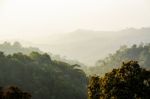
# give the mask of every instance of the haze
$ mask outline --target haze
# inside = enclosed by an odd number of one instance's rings
[[[70,34],[74,31],[78,29],[92,30],[99,31],[116,31],[132,27],[136,28],[149,27],[150,25],[150,0],[0,0],[0,41],[13,40],[18,40],[28,42],[32,45],[36,45],[42,49],[47,51],[55,48],[51,48],[57,44],[61,47],[65,46],[60,44],[63,40],[57,40],[70,33]],[[77,57],[77,53],[75,56],[68,54],[66,49],[64,49],[56,47],[55,49],[59,51],[52,51],[59,54],[67,55],[76,59],[81,59],[81,57]],[[113,40],[119,33],[113,33],[107,32],[109,33],[101,33],[101,35],[106,36],[114,36]],[[43,45],[47,46],[44,49]],[[95,55],[92,52],[91,55]],[[110,43],[111,41],[113,39],[110,39]],[[85,62],[89,60],[83,61]]]

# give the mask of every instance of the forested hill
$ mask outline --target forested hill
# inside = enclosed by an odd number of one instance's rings
[[[6,40],[4,43],[0,44],[0,51],[4,52],[6,54],[12,54],[20,52],[24,54],[30,55],[29,54],[34,51],[37,52],[41,53],[43,52],[38,49],[39,48],[31,47],[24,47],[18,42],[17,41],[12,44],[10,42],[6,42]]]
[[[20,44],[21,43],[17,41],[12,44],[10,42],[6,42],[6,40],[4,43],[0,44],[0,51],[5,52],[3,53],[7,55],[10,54],[19,53],[20,52],[26,55],[28,55],[32,52],[35,51],[33,52],[37,52],[43,54],[44,52],[45,51],[41,51],[39,48],[33,47],[24,47]],[[52,52],[46,52],[51,56],[52,60],[56,60],[65,62],[71,64],[71,65],[78,64],[81,66],[85,66],[85,65],[77,60],[66,59],[66,58],[60,55],[56,55],[51,53]]]
[[[70,65],[64,62],[51,60],[51,57],[47,54],[41,54],[37,52],[33,52],[28,55],[25,55],[21,53],[17,53],[12,55],[6,55],[5,56],[3,52],[0,52],[0,86],[16,85],[17,86],[27,91],[32,94],[32,99],[87,99],[86,80],[86,74],[75,65]]]
[[[122,61],[137,60],[142,67],[150,69],[150,60],[149,62],[150,56],[150,44],[146,44],[140,43],[142,44],[138,45],[135,44],[130,47],[129,47],[125,45],[120,47],[120,49],[119,49],[113,54],[109,54],[108,57],[105,58],[101,60],[99,60],[96,62],[96,66],[89,68],[88,74],[94,75],[93,74],[101,75],[112,70],[112,69],[117,67],[120,66],[120,65]]]
[[[59,36],[59,37],[57,40],[51,41],[50,37],[47,37],[47,42],[48,42],[51,44],[44,46],[45,45],[41,46],[44,47],[48,49],[52,48],[51,52],[56,52],[60,54],[61,55],[63,55],[80,60],[81,62],[90,66],[94,65],[95,61],[97,61],[97,59],[101,59],[106,57],[108,53],[111,53],[118,49],[120,46],[125,44],[130,46],[134,44],[139,44],[140,42],[149,43],[150,41],[149,36],[150,38],[150,28],[142,28],[138,29],[134,28],[129,28],[118,31],[97,31],[80,29],[69,33],[64,34],[63,36]]]

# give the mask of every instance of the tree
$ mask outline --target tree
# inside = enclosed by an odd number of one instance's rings
[[[145,68],[150,69],[150,60],[149,62],[150,56],[150,44],[142,44],[138,45],[134,44],[134,45],[130,47],[124,46],[120,47],[120,49],[119,49],[114,53],[105,58],[100,60],[99,62],[98,60],[96,66],[92,67],[89,68],[90,74],[90,75],[95,74],[103,75],[107,72],[108,72],[114,68],[117,68],[121,63],[123,61],[127,62],[128,61],[133,60],[137,60],[139,62],[140,66],[144,67]],[[103,64],[101,63],[105,62],[105,64]],[[102,69],[99,69],[100,68]]]
[[[14,42],[13,47],[17,48],[21,48],[22,47],[20,43],[18,42]]]
[[[81,69],[77,68],[73,68],[73,66],[67,63],[61,61],[51,60],[50,56],[47,54],[41,54],[37,52],[32,52],[29,56],[21,53],[16,53],[12,55],[6,55],[2,52],[0,52],[0,86],[16,85],[17,86],[21,87],[26,90],[28,90],[31,94],[32,92],[32,99],[87,99],[87,87],[86,89],[87,81],[86,76],[84,72]],[[9,98],[10,99],[19,99],[17,98]],[[0,98],[0,99],[4,99],[2,98]],[[5,99],[9,99],[7,98],[5,98]]]
[[[31,99],[31,94],[26,92],[24,92],[17,87],[15,86],[11,86],[7,87],[3,87],[5,88],[1,87],[0,90],[0,99]]]
[[[130,61],[126,63],[124,63],[124,61],[121,67],[122,68],[114,69],[108,73],[106,73],[104,77],[91,77],[88,88],[89,98],[90,99],[150,99],[150,94],[149,96],[150,90],[150,71],[140,68],[140,67],[137,61]]]

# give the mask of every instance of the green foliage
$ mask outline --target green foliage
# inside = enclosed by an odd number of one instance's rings
[[[105,73],[110,71],[114,68],[118,67],[121,63],[121,61],[125,61],[126,62],[132,60],[137,60],[142,67],[150,69],[150,60],[149,62],[150,56],[150,44],[145,44],[145,46],[142,42],[140,45],[135,45],[137,44],[132,45],[129,49],[126,45],[120,47],[119,51],[118,49],[114,54],[109,54],[109,56],[102,60],[97,61],[96,66],[89,68],[89,74],[93,75],[94,74],[104,75]]]
[[[27,55],[31,55],[31,57],[35,57],[34,55],[32,56],[32,54],[37,54],[37,52],[41,54],[45,53],[44,52],[37,48],[33,47],[23,47],[19,42],[15,42],[12,44],[9,42],[5,42],[2,44],[0,44],[0,51],[5,53],[7,55],[11,54],[11,55],[15,53],[21,53]],[[51,58],[51,59],[59,61],[62,61],[72,65],[77,64],[78,64],[83,67],[85,67],[85,65],[80,62],[76,60],[66,59],[66,57],[63,57],[59,55],[55,55],[49,52],[46,56],[45,54],[45,59],[47,56],[47,59],[50,54]]]
[[[85,73],[81,70],[74,67],[73,66],[63,62],[51,60],[51,57],[47,54],[41,54],[37,52],[33,52],[29,55],[25,55],[21,53],[16,53],[12,55],[6,55],[5,56],[3,52],[0,52],[0,86],[15,85],[16,85],[26,90],[32,94],[33,99],[87,99],[86,84],[87,81]]]
[[[89,99],[150,99],[150,94],[149,96],[150,90],[150,71],[140,68],[139,63],[138,65],[137,61],[130,61],[127,63],[123,63],[123,65],[118,69],[114,69],[110,72],[105,74],[105,76],[104,77],[100,77],[96,76],[91,77],[88,88]]]

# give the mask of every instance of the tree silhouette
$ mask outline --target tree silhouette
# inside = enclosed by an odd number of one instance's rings
[[[30,94],[26,92],[21,91],[18,87],[14,86],[8,86],[10,87],[2,88],[1,86],[0,91],[0,99],[31,99],[31,94]]]

